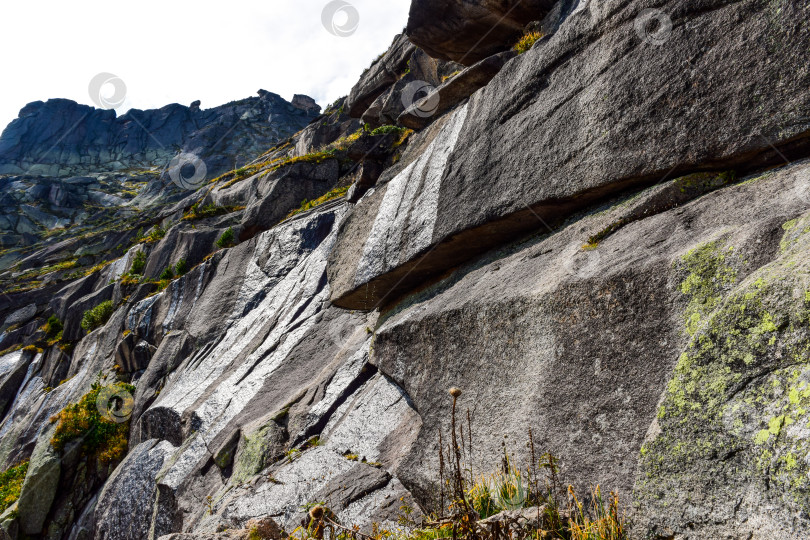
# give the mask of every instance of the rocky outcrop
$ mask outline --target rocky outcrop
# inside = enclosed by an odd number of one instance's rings
[[[635,494],[640,537],[649,530],[685,538],[746,537],[747,532],[768,531],[766,538],[800,538],[808,526],[795,499],[786,493],[788,478],[802,478],[804,463],[786,456],[804,455],[795,407],[801,407],[805,360],[793,354],[809,343],[806,330],[799,330],[806,281],[797,287],[775,274],[797,255],[781,246],[801,248],[802,221],[792,221],[810,210],[810,199],[795,196],[810,188],[810,164],[804,162],[719,191],[688,204],[622,225],[591,249],[582,249],[588,239],[622,220],[627,202],[619,201],[606,212],[575,220],[554,235],[542,235],[494,253],[461,269],[392,309],[378,325],[373,362],[407,392],[423,422],[417,442],[395,473],[411,491],[426,497],[433,482],[430,472],[437,466],[436,432],[449,415],[450,402],[439,389],[456,385],[465,389],[458,406],[471,411],[477,470],[489,468],[505,438],[520,447],[532,427],[536,445],[562,457],[563,475],[581,489],[594,484],[617,487],[626,501]],[[733,335],[746,344],[712,342]],[[765,300],[779,291],[782,305]],[[743,312],[739,302],[751,304]]]
[[[418,149],[402,161],[412,165],[360,203],[346,223],[329,268],[335,304],[365,310],[397,296],[428,278],[519,235],[554,226],[577,210],[633,186],[650,185],[679,173],[721,168],[754,169],[808,152],[810,98],[805,90],[810,72],[795,62],[808,39],[807,28],[797,23],[806,8],[793,4],[774,14],[770,5],[744,2],[718,5],[717,9],[679,8],[670,15],[678,22],[664,37],[636,32],[637,4],[626,0],[619,8],[604,12],[594,5],[574,13],[548,41],[508,63],[489,85],[475,94],[445,122],[448,128],[423,135],[425,142],[434,136],[444,155],[421,173],[426,156]],[[731,24],[744,35],[760,37],[752,41],[725,38],[722,29]],[[776,42],[787,53],[773,59],[771,48]],[[763,77],[751,80],[750,72],[764,69]],[[764,80],[780,79],[784,82],[775,88]],[[689,66],[683,77],[670,76]],[[666,46],[657,46],[654,39],[666,39]],[[418,192],[410,178],[420,178]]]
[[[513,51],[506,51],[487,58],[455,74],[451,74],[448,80],[442,82],[429,96],[425,96],[424,101],[418,100],[405,109],[397,118],[397,123],[412,129],[422,129],[431,123],[433,119],[450,110],[489,83],[508,61],[518,54]]]
[[[0,136],[0,174],[37,174],[45,176],[81,175],[91,172],[157,167],[164,170],[180,148],[183,152],[192,153],[204,161],[210,178],[253,160],[257,155],[306,126],[321,110],[308,96],[296,96],[292,105],[275,94],[262,90],[257,97],[237,101],[209,109],[200,109],[198,101],[191,107],[175,104],[156,110],[131,110],[120,117],[112,110],[101,110],[62,99],[56,99],[28,104]]]
[[[407,109],[433,94],[435,87],[463,69],[462,65],[433,58],[411,44],[404,34],[396,37],[389,49],[374,62],[353,88],[346,102],[349,116],[361,118],[363,123],[375,128],[385,125],[396,124],[399,116]],[[426,118],[432,117],[437,113],[432,99],[423,113]]]
[[[399,79],[408,67],[408,61],[416,49],[405,34],[397,35],[388,51],[374,62],[361,76],[360,80],[352,89],[346,101],[347,112],[351,117],[359,118],[383,92]]]
[[[308,522],[306,508],[324,501],[336,520],[363,532],[397,528],[404,512],[417,522],[436,508],[442,444],[454,411],[464,422],[465,469],[473,478],[501,470],[505,452],[522,471],[547,450],[559,458],[559,478],[582,494],[595,485],[616,492],[631,515],[633,538],[807,538],[808,530],[807,401],[810,397],[810,170],[808,72],[801,58],[809,38],[804,4],[751,2],[665,3],[649,13],[639,1],[556,3],[539,27],[549,33],[525,54],[509,51],[514,34],[553,7],[543,3],[415,2],[410,31],[426,40],[418,49],[402,35],[362,77],[347,99],[338,101],[300,132],[197,192],[174,192],[154,177],[129,195],[115,195],[113,175],[75,179],[14,176],[0,203],[19,215],[12,235],[34,234],[36,246],[2,254],[9,293],[0,296],[0,464],[5,468],[31,458],[21,498],[0,520],[3,530],[55,539],[248,539],[262,530],[275,539]],[[92,389],[119,381],[133,384],[127,456],[108,464],[68,451],[51,451],[52,417]],[[73,225],[61,233],[43,233],[55,208],[93,202],[114,227],[67,213]],[[114,305],[109,321],[88,334],[80,327],[82,313],[104,299]],[[454,54],[477,31],[481,58],[466,67],[427,54]],[[423,102],[402,100],[414,82],[438,89],[426,115]],[[507,528],[531,523],[541,507],[491,517]],[[296,95],[301,118],[316,115],[311,100]],[[23,218],[38,223],[35,233],[15,230]],[[63,323],[61,335],[49,329],[51,314]]]
[[[552,0],[510,0],[506,1],[486,0],[413,0],[411,6],[406,33],[411,41],[434,58],[453,61],[469,66],[489,56],[509,49],[521,36],[527,23],[541,20],[556,3]]]
[[[147,538],[150,529],[155,487],[154,479],[166,458],[170,456],[175,447],[165,441],[149,440],[134,448],[109,479],[95,506],[95,530],[93,538],[100,540],[138,540]]]

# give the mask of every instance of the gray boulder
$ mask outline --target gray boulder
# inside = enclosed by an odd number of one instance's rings
[[[8,315],[3,323],[3,327],[6,328],[12,325],[16,325],[18,326],[26,323],[32,319],[37,313],[37,304],[30,304],[19,309]]]
[[[278,224],[287,214],[301,205],[302,201],[316,199],[337,186],[340,170],[340,165],[337,159],[330,158],[318,163],[301,162],[284,167],[277,171],[268,173],[259,188],[256,199],[248,204],[243,217],[240,239],[245,240]]]
[[[396,36],[389,50],[373,62],[371,66],[362,74],[360,79],[352,89],[346,101],[346,106],[349,116],[359,118],[383,92],[396,82],[407,69],[407,63],[416,48],[404,33]]]

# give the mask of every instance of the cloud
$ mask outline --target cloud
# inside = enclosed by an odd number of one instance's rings
[[[68,2],[45,0],[38,2],[3,2],[0,6],[0,46],[4,52],[3,98],[0,102],[0,126],[6,126],[28,102],[61,97],[92,105],[88,92],[89,81],[100,72],[114,73],[127,84],[126,106],[143,109],[160,107],[170,103],[188,104],[199,98],[204,109],[253,95],[261,88],[280,94],[290,100],[295,92],[310,95],[323,106],[346,94],[372,60],[385,50],[406,23],[410,0],[348,0],[360,14],[357,30],[347,38],[331,34],[322,24],[321,15],[329,0],[231,0],[227,2],[203,3],[180,0],[142,0],[136,3],[83,0]]]

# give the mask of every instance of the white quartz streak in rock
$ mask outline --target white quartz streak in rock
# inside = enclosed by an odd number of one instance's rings
[[[436,220],[441,180],[449,157],[455,146],[467,115],[467,104],[456,111],[419,159],[413,162],[386,185],[386,191],[370,233],[365,243],[355,277],[355,285],[360,286],[398,266],[401,261],[407,261],[431,244]]]

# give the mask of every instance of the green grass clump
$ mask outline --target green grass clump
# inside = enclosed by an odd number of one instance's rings
[[[400,135],[408,129],[406,128],[393,125],[383,125],[371,131],[370,134],[372,136],[385,135],[393,133],[400,134]]]
[[[196,202],[187,213],[181,218],[186,221],[194,221],[227,214],[244,209],[244,206],[218,206],[211,204],[201,207]],[[239,170],[235,171],[237,174]]]
[[[0,512],[1,514],[18,500],[27,471],[29,462],[25,461],[0,473]]]
[[[175,277],[173,268],[170,266],[166,268],[165,268],[163,272],[159,275],[159,280],[161,281],[165,281],[163,280],[169,281],[173,279]]]
[[[114,311],[113,302],[108,300],[86,311],[83,315],[81,323],[82,328],[89,333],[99,327],[104,325],[109,319]]]
[[[304,200],[298,209],[294,210],[288,214],[286,220],[300,213],[311,209],[321,205],[329,201],[345,196],[350,186],[346,186],[333,189],[324,195],[314,200]]]
[[[296,163],[312,163],[319,164],[327,160],[335,157],[335,149],[330,149],[325,151],[315,152],[304,155],[286,159],[271,168],[271,172]]]
[[[69,405],[51,419],[51,423],[58,423],[51,441],[54,450],[62,451],[67,443],[77,440],[82,440],[81,450],[85,456],[98,458],[104,464],[115,462],[123,458],[126,453],[128,442],[129,420],[118,423],[101,415],[97,402],[102,391],[107,395],[115,395],[122,400],[118,405],[118,411],[128,411],[133,406],[131,402],[135,387],[124,383],[118,383],[106,387],[98,383],[93,383],[90,392],[84,395],[77,403]],[[102,407],[114,405],[111,403],[102,403]]]
[[[77,260],[73,259],[38,269],[32,269],[16,277],[16,280],[21,281],[25,281],[43,276],[54,272],[66,270],[74,268],[78,266]]]
[[[531,49],[534,44],[544,36],[543,32],[532,31],[534,32],[529,32],[523,35],[519,41],[513,46],[513,50],[515,50],[518,54],[522,54],[526,52]]]
[[[233,230],[230,226],[226,231],[224,231],[220,237],[216,240],[216,246],[220,248],[226,248],[235,245],[235,235]]]

